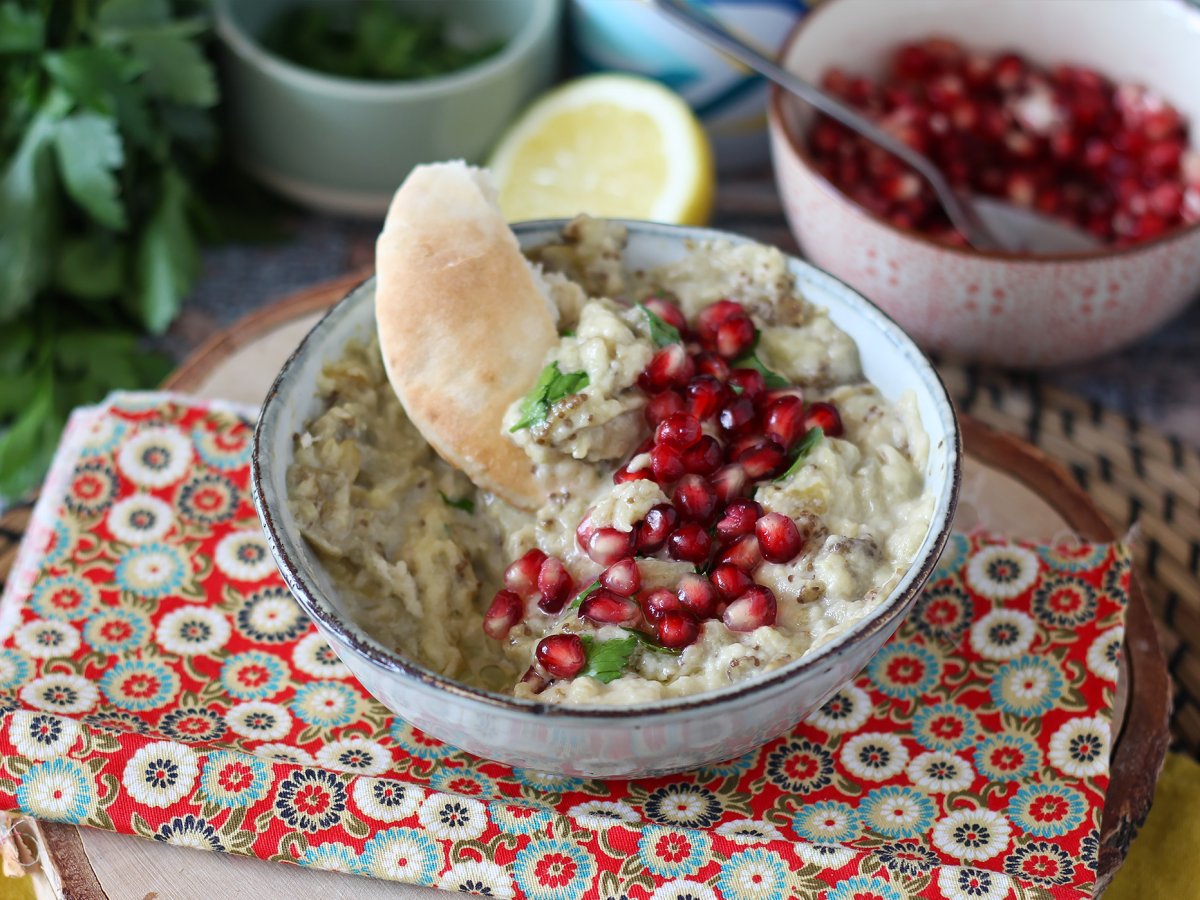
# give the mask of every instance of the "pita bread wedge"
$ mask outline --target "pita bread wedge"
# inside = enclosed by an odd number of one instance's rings
[[[438,454],[477,484],[521,508],[536,509],[545,500],[530,458],[501,432],[505,408],[531,390],[541,372],[545,354],[557,340],[556,313],[538,273],[528,264],[496,203],[494,189],[487,173],[458,161],[416,167],[397,191],[377,243],[376,319],[384,364],[390,381],[412,422]]]

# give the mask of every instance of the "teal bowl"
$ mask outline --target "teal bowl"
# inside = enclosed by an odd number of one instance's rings
[[[498,53],[473,65],[442,76],[409,81],[379,82],[336,77],[301,67],[265,50],[256,40],[271,21],[289,7],[314,0],[214,0],[216,29],[221,41],[227,129],[240,164],[266,185],[303,205],[329,212],[374,217],[383,215],[394,191],[415,164],[446,159],[481,160],[528,100],[551,83],[556,73],[561,0],[393,0],[412,14],[446,16],[455,30],[506,43]]]

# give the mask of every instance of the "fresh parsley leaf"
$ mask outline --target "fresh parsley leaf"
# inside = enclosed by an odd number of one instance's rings
[[[658,348],[681,342],[682,338],[678,330],[673,326],[669,324],[643,304],[638,303],[637,307],[646,315],[651,339]]]
[[[815,426],[807,431],[798,445],[791,463],[786,471],[774,480],[781,481],[788,479],[801,467],[808,456],[821,440],[825,434],[820,426]]]
[[[131,32],[127,39],[130,52],[146,68],[142,79],[148,94],[179,104],[201,107],[212,107],[219,97],[213,68],[196,44],[184,35],[164,30]]]
[[[124,230],[127,221],[124,207],[118,195],[119,189],[115,174],[124,162],[123,144],[114,119],[109,116],[91,112],[78,112],[62,120],[55,129],[55,148],[59,171],[68,194],[99,223],[113,230]]]
[[[152,28],[166,24],[170,18],[170,8],[167,0],[105,0],[100,6],[96,15],[95,24],[103,39],[124,36],[127,31]]]
[[[136,90],[129,83],[144,69],[137,61],[113,48],[101,47],[75,47],[64,51],[47,53],[41,57],[42,66],[58,86],[75,98],[81,105],[100,113],[111,115],[117,111],[117,97]]]
[[[641,646],[650,651],[666,655],[678,656],[681,651],[665,647],[655,641],[641,632],[635,631],[628,632]]]
[[[579,608],[583,601],[601,587],[601,582],[597,579],[589,585],[577,595],[567,607],[567,609],[575,609]]]
[[[734,363],[734,368],[748,368],[756,370],[763,375],[765,384],[768,389],[789,388],[789,382],[784,378],[766,367],[759,358],[755,351]]]
[[[475,503],[471,498],[466,497],[456,500],[452,499],[446,494],[440,490],[438,492],[442,500],[447,506],[462,510],[472,515],[475,510]]]
[[[557,362],[553,362],[543,369],[535,386],[523,400],[520,408],[521,416],[517,423],[510,428],[510,432],[515,432],[545,421],[553,404],[567,396],[578,392],[588,385],[589,378],[586,372],[561,373]]]
[[[50,259],[45,249],[53,244],[57,224],[57,203],[52,151],[59,110],[43,107],[33,118],[0,180],[0,322],[6,322],[30,307],[35,296],[45,285],[49,272]]]
[[[20,4],[11,1],[0,4],[0,54],[30,53],[39,50],[43,45],[46,14],[22,9]]]
[[[189,194],[188,185],[177,171],[168,167],[163,174],[159,203],[143,232],[136,251],[135,262],[138,277],[136,294],[124,298],[146,330],[154,334],[162,334],[179,311],[183,295],[190,286],[198,270],[199,260],[195,237],[186,219],[186,210]]]
[[[81,298],[90,299],[99,299],[118,295],[123,288],[127,261],[127,254],[123,245],[106,234],[97,234],[87,237],[72,237],[63,241],[54,260],[53,282],[56,287]]]
[[[639,644],[638,640],[632,633],[624,638],[597,642],[589,636],[584,639],[587,661],[586,667],[581,674],[606,684],[620,677],[630,657]]]

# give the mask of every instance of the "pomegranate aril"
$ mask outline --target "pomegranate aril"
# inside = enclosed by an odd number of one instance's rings
[[[682,455],[683,467],[688,474],[709,475],[717,470],[722,462],[722,453],[720,444],[716,439],[708,435],[704,435],[697,443],[687,449]]]
[[[746,572],[752,572],[761,564],[763,557],[755,534],[748,534],[739,538],[732,544],[717,555],[718,564],[728,563]]]
[[[805,432],[804,411],[804,402],[797,396],[784,396],[775,400],[767,407],[763,417],[763,432],[780,443],[787,450],[792,448]]]
[[[718,421],[722,429],[727,432],[735,434],[747,428],[755,421],[755,411],[752,401],[744,396],[737,396],[728,402],[720,412]]]
[[[720,599],[716,588],[706,577],[697,573],[688,573],[681,577],[677,590],[678,599],[682,606],[699,619],[710,618],[716,614],[717,606]]]
[[[671,415],[684,412],[686,408],[685,402],[682,396],[674,390],[668,390],[652,395],[648,400],[644,410],[644,416],[647,423],[652,429],[662,421]]]
[[[576,529],[576,542],[580,550],[587,552],[591,538],[597,529],[590,517],[591,510],[589,509]],[[541,559],[538,563],[538,569],[540,570]],[[544,553],[542,559],[544,560],[545,556]],[[536,582],[536,573],[534,580]]]
[[[702,434],[700,422],[697,418],[687,413],[676,413],[663,420],[656,428],[655,437],[657,443],[668,445],[679,450],[684,450],[697,442]]]
[[[709,479],[718,500],[721,505],[741,496],[746,487],[747,479],[746,472],[740,464],[734,463],[716,470]]]
[[[728,362],[714,353],[704,351],[696,355],[695,360],[698,374],[713,377],[723,382],[730,374],[730,367]]]
[[[634,535],[630,532],[624,532],[612,527],[602,527],[593,532],[588,540],[587,554],[597,564],[607,566],[624,557],[631,555],[633,551]]]
[[[744,571],[729,563],[724,563],[715,567],[711,574],[711,581],[720,597],[727,602],[737,598],[752,586],[753,580]]]
[[[656,621],[667,613],[681,610],[684,608],[676,593],[666,588],[660,588],[653,591],[641,600],[645,617],[651,621]]]
[[[677,329],[682,335],[687,329],[687,323],[683,313],[677,305],[662,297],[649,297],[642,304],[667,324]]]
[[[741,536],[753,533],[754,529],[754,524],[763,513],[761,505],[752,500],[742,498],[731,501],[723,510],[715,526],[716,533],[721,542],[728,543]]]
[[[532,693],[537,694],[541,693],[549,686],[549,682],[541,673],[536,665],[529,667],[520,680],[521,683],[529,685]]]
[[[844,431],[842,420],[836,407],[826,402],[816,402],[808,405],[805,411],[804,422],[806,430],[815,427],[821,427],[826,437],[839,437],[843,435]]]
[[[616,625],[624,627],[633,627],[641,621],[642,615],[640,606],[629,597],[621,596],[609,590],[600,589],[592,593],[582,601],[579,610],[580,617],[602,625]]]
[[[599,577],[602,586],[613,593],[625,597],[630,597],[637,593],[641,586],[641,574],[635,559],[628,557],[611,564]]]
[[[656,480],[651,467],[645,467],[632,471],[626,464],[613,473],[613,484],[622,484],[639,480]]]
[[[535,654],[537,660],[543,669],[554,677],[567,679],[575,677],[586,665],[586,652],[581,638],[574,634],[554,634],[542,639],[536,647]]]
[[[715,342],[719,326],[733,316],[745,316],[745,310],[740,304],[730,300],[720,300],[703,309],[696,318],[696,332],[702,344],[707,348],[711,348]]]
[[[655,624],[655,631],[657,639],[662,646],[671,649],[683,649],[696,641],[699,635],[699,626],[694,617],[683,611],[671,611],[664,614]]]
[[[504,583],[506,588],[522,597],[527,597],[536,591],[539,573],[542,565],[547,557],[545,553],[536,547],[527,552],[507,567],[504,574]]]
[[[572,579],[564,564],[557,557],[549,556],[542,564],[538,578],[538,588],[541,596],[537,604],[542,611],[553,614],[561,610],[573,586]]]
[[[779,472],[783,467],[786,461],[785,451],[781,444],[771,439],[765,439],[744,451],[737,457],[737,462],[742,465],[748,478],[752,480],[759,480],[771,477]]]
[[[685,475],[679,482],[674,491],[673,502],[683,521],[693,521],[708,524],[715,514],[718,504],[718,497],[711,483],[700,475]]]
[[[686,522],[673,531],[667,541],[668,553],[672,559],[699,564],[704,562],[707,558],[711,548],[711,539],[704,526],[696,522]]]
[[[765,392],[766,387],[765,379],[761,372],[754,369],[744,368],[735,368],[731,372],[727,383],[742,397],[752,401]]]
[[[522,619],[524,614],[524,601],[515,591],[504,589],[496,593],[484,617],[482,625],[484,631],[487,636],[496,640],[502,640],[507,637],[512,627]]]
[[[781,564],[791,562],[802,551],[804,541],[794,521],[789,517],[777,512],[769,512],[756,521],[755,532],[760,550],[764,559],[769,562]]]
[[[774,593],[767,587],[760,585],[754,585],[727,606],[722,616],[722,621],[729,630],[737,632],[749,632],[761,627],[774,625],[777,617],[777,605]]]
[[[670,484],[682,477],[686,471],[680,452],[676,449],[666,444],[658,444],[650,451],[653,479],[660,484]]]
[[[665,544],[668,536],[678,523],[679,515],[673,506],[665,504],[658,504],[649,510],[637,528],[637,552],[642,555],[650,555],[661,549]]]
[[[672,344],[658,350],[638,378],[638,386],[648,393],[657,393],[676,386],[684,386],[694,373],[696,366],[683,346],[679,344]]]
[[[687,411],[699,421],[704,421],[717,414],[727,397],[727,389],[718,379],[710,375],[698,375],[689,382],[686,391],[687,396],[686,405]]]
[[[731,316],[718,326],[715,337],[714,344],[717,353],[728,359],[736,359],[744,355],[753,345],[756,334],[756,329],[749,317],[743,314]]]

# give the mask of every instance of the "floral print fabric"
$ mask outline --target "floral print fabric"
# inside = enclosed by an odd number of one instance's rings
[[[684,775],[639,782],[592,782],[506,767],[459,752],[396,718],[367,695],[298,609],[275,572],[248,496],[251,420],[241,411],[160,395],[124,395],[73,420],[0,610],[0,804],[48,820],[105,828],[183,846],[493,896],[561,900],[622,896],[636,900],[865,900],[1090,897],[1112,737],[1109,718],[1116,684],[1130,559],[1121,545],[1038,548],[957,535],[908,620],[861,674],[794,730],[748,755]]]

